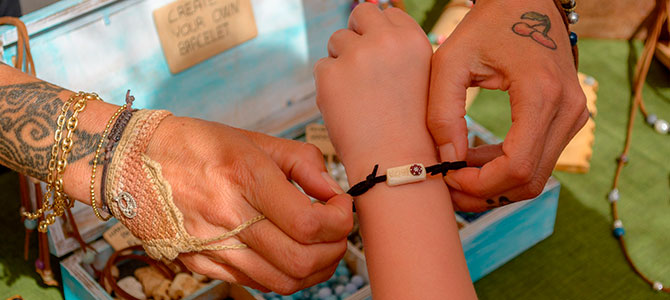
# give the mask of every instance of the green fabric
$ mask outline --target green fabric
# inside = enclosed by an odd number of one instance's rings
[[[629,44],[624,41],[583,40],[579,42],[581,72],[594,76],[599,81],[595,140],[590,172],[586,174],[553,173],[562,185],[555,231],[553,235],[476,283],[476,288],[480,299],[644,299],[667,298],[667,294],[656,293],[630,269],[611,233],[611,210],[606,197],[611,187],[616,165],[616,157],[622,152],[630,105]],[[670,160],[668,156],[670,148],[670,135],[662,136],[646,125],[638,113],[633,134],[633,144],[629,155],[630,161],[623,171],[619,186],[620,193],[619,212],[626,231],[625,237],[632,257],[640,269],[652,279],[670,285],[670,266],[668,230],[670,226],[670,189],[669,184]],[[471,108],[470,116],[498,136],[504,136],[511,123],[507,94],[499,91],[482,91]],[[644,93],[644,98],[649,110],[661,118],[670,119],[670,72],[654,60]],[[634,53],[640,52],[640,43],[635,43]]]
[[[18,187],[18,176],[12,172],[4,172],[0,177],[0,202],[2,206],[0,213],[0,250],[0,300],[19,294],[26,300],[39,299],[39,300],[62,299],[62,289],[55,287],[47,287],[41,283],[41,279],[35,271],[34,262],[37,256],[37,244],[36,231],[32,235],[29,261],[23,260],[24,228],[19,215],[20,201]],[[60,271],[58,263],[52,255],[52,270],[58,275]]]

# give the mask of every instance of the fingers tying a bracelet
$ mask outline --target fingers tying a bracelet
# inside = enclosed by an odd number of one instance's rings
[[[252,249],[261,255],[266,260],[283,272],[294,278],[305,278],[319,270],[323,269],[338,261],[346,251],[346,240],[344,239],[336,242],[311,244],[307,245],[299,243],[291,238],[270,222],[260,222],[244,231],[239,234],[240,239]]]
[[[212,261],[205,256],[197,253],[185,253],[180,254],[179,258],[189,270],[199,274],[204,275],[210,278],[235,283],[253,288],[265,292],[269,292],[270,290],[256,282],[240,271],[231,266]]]

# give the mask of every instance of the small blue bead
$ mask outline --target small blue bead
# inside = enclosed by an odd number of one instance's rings
[[[362,287],[365,283],[365,279],[360,275],[354,275],[351,279],[351,283],[352,283],[358,288]]]
[[[345,290],[345,286],[343,285],[336,285],[334,288],[334,293],[337,295],[341,295],[344,291]]]
[[[333,294],[331,289],[327,287],[325,287],[320,289],[319,288],[318,295],[320,299],[326,299]]]
[[[352,283],[348,283],[345,287],[345,292],[348,292],[352,294],[356,292],[359,289]]]
[[[346,276],[350,276],[350,272],[347,267],[341,266],[342,267],[337,267],[335,275],[336,273],[338,276],[342,276],[342,275]]]
[[[33,230],[37,227],[38,223],[38,221],[37,220],[33,220],[26,218],[24,221],[24,225],[27,229],[32,230]]]
[[[576,33],[572,32],[570,32],[569,36],[570,42],[572,46],[576,45],[578,41],[578,37]]]
[[[431,44],[436,44],[438,39],[438,37],[435,33],[430,32],[427,36]]]
[[[625,232],[624,228],[614,228],[613,231],[614,236],[618,238],[624,235],[625,233]]]

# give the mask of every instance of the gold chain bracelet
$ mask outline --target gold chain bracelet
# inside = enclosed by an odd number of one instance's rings
[[[67,166],[67,159],[74,143],[72,139],[75,130],[78,126],[78,116],[86,107],[87,101],[92,100],[98,100],[102,101],[98,95],[94,93],[89,93],[79,92],[72,95],[63,105],[61,109],[61,113],[57,120],[57,126],[54,137],[54,144],[51,149],[51,156],[48,166],[47,184],[42,207],[33,213],[27,212],[22,212],[23,216],[29,219],[37,219],[44,215],[44,219],[39,222],[38,231],[43,233],[47,231],[47,227],[55,222],[55,218],[63,215],[65,211],[65,207],[71,207],[75,203],[70,200],[64,192],[62,176]],[[66,120],[69,109],[74,103],[73,114]],[[63,129],[67,129],[65,137],[63,140]],[[49,198],[53,198],[53,201],[49,202]],[[52,213],[45,213],[52,209]]]
[[[90,195],[91,205],[93,210],[96,217],[102,221],[108,221],[112,216],[103,217],[98,208],[95,195],[95,181],[97,168],[97,164],[99,159],[101,149],[103,144],[112,125],[118,116],[129,106],[125,104],[119,108],[109,120],[98,144],[95,154],[92,166],[92,173],[90,183]]]

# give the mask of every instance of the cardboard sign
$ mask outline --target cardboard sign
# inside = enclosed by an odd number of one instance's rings
[[[113,226],[103,233],[103,237],[112,247],[116,251],[132,246],[138,245],[142,244],[140,240],[133,236],[132,233],[121,223],[119,222]]]
[[[330,140],[328,134],[327,130],[325,126],[321,124],[310,124],[306,126],[306,131],[305,135],[307,143],[313,144],[319,148],[322,153],[326,156],[332,156],[336,155],[335,149]]]
[[[226,50],[253,38],[258,34],[250,0],[178,0],[154,11],[154,20],[165,56],[170,70],[173,74],[184,70]]]

